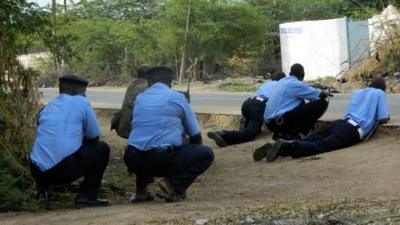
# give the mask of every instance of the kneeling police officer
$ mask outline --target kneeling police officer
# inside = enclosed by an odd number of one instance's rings
[[[197,177],[209,168],[214,158],[213,152],[211,148],[202,144],[202,140],[200,127],[194,113],[184,95],[176,91],[171,90],[171,84],[173,75],[173,71],[166,67],[161,66],[152,68],[148,70],[148,78],[149,88],[137,96],[132,115],[131,130],[128,141],[128,145],[125,151],[124,160],[129,170],[136,174],[136,197],[130,201],[137,202],[154,200],[147,190],[147,186],[152,177],[165,177],[158,184],[162,192],[156,196],[164,199],[168,202],[175,202],[186,198],[186,190],[194,181]],[[183,137],[186,132],[189,137],[189,144],[184,144]]]

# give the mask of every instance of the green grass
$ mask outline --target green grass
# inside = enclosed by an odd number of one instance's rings
[[[254,84],[246,82],[242,80],[229,80],[231,81],[226,81],[217,85],[217,88],[223,91],[234,92],[254,92],[257,90],[258,86],[257,84]]]

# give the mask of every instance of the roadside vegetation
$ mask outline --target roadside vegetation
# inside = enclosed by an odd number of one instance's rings
[[[40,76],[38,82],[39,86],[54,86],[58,75],[67,72],[73,72],[85,76],[91,80],[93,86],[110,85],[125,85],[135,74],[137,66],[143,64],[161,64],[168,65],[176,71],[176,79],[181,81],[188,77],[206,82],[238,75],[243,76],[265,75],[280,69],[279,23],[302,20],[325,19],[347,16],[357,19],[364,19],[380,12],[386,5],[399,3],[398,1],[384,0],[378,1],[364,0],[360,1],[332,0],[276,0],[272,1],[258,0],[217,0],[213,1],[201,0],[149,0],[145,1],[107,0],[81,0],[67,6],[57,5],[56,20],[51,23],[41,35],[34,34],[24,37],[25,52],[47,50],[52,53],[49,60],[42,63]],[[50,15],[50,5],[42,10]]]
[[[28,158],[36,124],[36,114],[39,108],[37,86],[55,86],[58,76],[64,73],[72,72],[89,78],[94,86],[126,84],[135,74],[137,66],[143,64],[165,64],[175,69],[177,80],[183,80],[189,77],[205,82],[234,76],[246,76],[265,75],[278,69],[280,56],[278,24],[290,21],[312,19],[325,19],[342,16],[365,18],[377,13],[390,3],[399,4],[399,1],[371,0],[348,1],[344,0],[235,0],[81,0],[67,6],[56,5],[56,20],[52,19],[50,7],[39,8],[36,3],[29,3],[25,0],[1,0],[0,6],[0,119],[0,211],[17,210],[32,210],[41,208],[35,200],[35,185],[30,175]],[[17,55],[41,51],[51,51],[50,59],[42,62],[40,70],[24,69],[17,60]],[[225,80],[218,87],[227,91],[255,91],[258,84],[254,79],[250,82],[240,80]],[[391,71],[398,69],[398,54],[390,53],[379,58],[390,58],[385,65]],[[105,191],[118,192],[119,189],[105,182]],[[395,41],[394,46],[398,48],[399,44]]]
[[[38,97],[34,81],[38,73],[30,69],[24,69],[19,63],[15,56],[22,50],[21,45],[20,38],[30,34],[39,32],[47,22],[47,16],[38,11],[34,5],[27,3],[23,0],[16,0],[12,1],[6,0],[0,3],[0,49],[0,162],[0,211],[14,209],[37,209],[37,205],[33,195],[34,191],[34,183],[30,175],[28,164],[28,155],[33,138],[35,122],[35,115],[38,109]]]

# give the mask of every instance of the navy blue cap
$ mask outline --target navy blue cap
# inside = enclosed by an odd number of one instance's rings
[[[82,87],[87,87],[89,83],[87,80],[81,77],[71,74],[67,74],[59,78],[59,82],[62,83],[69,84]]]
[[[147,72],[147,77],[150,79],[154,78],[167,77],[172,79],[173,73],[173,72],[170,68],[163,66],[157,66],[150,68]]]

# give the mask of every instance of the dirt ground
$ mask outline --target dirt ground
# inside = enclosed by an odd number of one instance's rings
[[[315,205],[325,201],[336,201],[340,199],[350,199],[361,198],[367,201],[390,201],[399,202],[400,196],[399,188],[400,184],[400,153],[398,136],[400,132],[396,130],[385,130],[377,135],[369,143],[362,143],[353,147],[313,157],[295,160],[288,158],[279,159],[271,164],[264,161],[255,163],[252,159],[252,151],[270,139],[270,135],[264,134],[252,142],[223,148],[219,148],[206,137],[205,132],[217,126],[236,124],[232,118],[227,118],[230,122],[218,120],[213,120],[205,127],[203,137],[205,143],[213,147],[215,154],[215,161],[209,170],[194,183],[188,191],[188,199],[178,203],[166,203],[160,199],[150,203],[138,204],[134,205],[129,203],[127,197],[112,199],[112,207],[102,208],[72,209],[56,210],[36,213],[18,212],[0,214],[0,224],[6,225],[35,224],[168,224],[178,223],[183,224],[194,224],[197,219],[212,219],[242,213],[246,210],[259,207],[272,209],[282,204],[292,205],[298,207],[305,205]],[[100,118],[104,134],[104,138],[112,147],[112,155],[109,167],[104,178],[107,182],[114,183],[130,192],[134,191],[133,178],[128,176],[122,161],[122,154],[126,141],[109,131],[108,119],[103,114]],[[202,118],[202,124],[211,118]],[[158,189],[153,185],[152,189]]]

